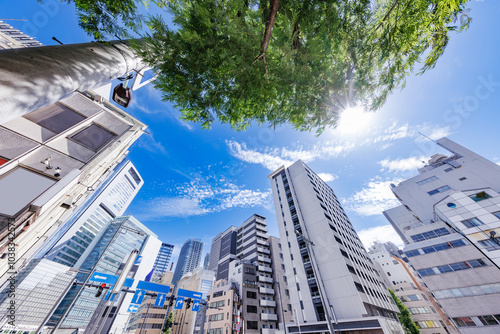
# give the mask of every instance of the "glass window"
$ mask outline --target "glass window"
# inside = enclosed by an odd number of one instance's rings
[[[474,227],[476,226],[483,225],[483,223],[477,218],[472,218],[470,219],[469,219],[462,221],[462,225],[463,224],[468,228]]]
[[[417,185],[422,185],[433,181],[439,179],[435,176],[433,176],[431,177],[417,182]]]
[[[59,103],[55,103],[32,112],[23,117],[57,134],[62,132],[77,124],[85,119],[85,117]]]
[[[498,323],[494,316],[490,315],[486,315],[484,316],[480,316],[478,317],[483,324],[487,326],[488,325],[498,325]]]
[[[481,201],[486,199],[491,198],[491,196],[485,192],[483,191],[468,197],[476,202]]]
[[[79,132],[71,137],[75,141],[88,148],[94,151],[97,151],[113,139],[116,135],[96,124],[91,124],[90,126]]]
[[[441,187],[428,192],[429,195],[433,195],[438,193],[446,191],[452,188],[450,188],[450,187],[446,185],[446,186]]]

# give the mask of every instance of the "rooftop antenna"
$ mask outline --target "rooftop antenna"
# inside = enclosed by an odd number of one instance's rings
[[[437,144],[438,143],[434,140],[425,135],[419,131],[418,134],[422,135],[423,137]]]

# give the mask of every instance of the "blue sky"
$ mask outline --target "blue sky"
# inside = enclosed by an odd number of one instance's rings
[[[215,124],[211,130],[202,130],[199,125],[180,121],[179,114],[171,104],[162,102],[159,94],[150,85],[135,92],[134,101],[127,111],[149,125],[149,135],[144,135],[134,146],[129,156],[145,180],[145,184],[128,211],[154,231],[163,241],[176,245],[176,255],[186,238],[201,238],[205,243],[205,253],[214,236],[231,225],[239,225],[254,213],[267,217],[269,233],[279,237],[268,176],[278,166],[301,159],[324,178],[342,201],[349,217],[367,247],[375,240],[401,242],[380,212],[397,204],[388,185],[417,174],[418,167],[433,154],[444,152],[432,142],[419,135],[419,131],[434,139],[446,136],[496,162],[500,161],[499,142],[500,106],[500,27],[496,23],[500,10],[500,2],[491,0],[469,2],[473,22],[469,30],[453,37],[436,68],[420,76],[413,76],[408,79],[406,88],[391,95],[383,109],[369,115],[360,115],[354,111],[336,130],[328,130],[318,137],[311,133],[300,133],[287,126],[272,130],[264,126],[254,126],[244,132],[235,132],[227,126]],[[91,40],[79,28],[72,6],[49,0],[42,6],[35,0],[19,0],[2,4],[1,18],[26,19],[30,21],[5,21],[48,45],[56,44],[50,37],[55,36],[64,43],[77,43]]]

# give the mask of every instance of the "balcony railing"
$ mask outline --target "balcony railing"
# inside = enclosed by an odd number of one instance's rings
[[[276,307],[276,303],[275,301],[267,300],[260,300],[260,306],[265,307]]]
[[[274,295],[275,293],[274,289],[260,287],[259,290],[259,291],[261,294],[265,294]]]
[[[261,313],[261,320],[264,321],[277,321],[277,315],[275,314]]]

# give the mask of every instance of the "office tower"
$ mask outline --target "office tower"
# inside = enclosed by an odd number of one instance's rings
[[[169,270],[168,266],[170,261],[174,246],[166,243],[162,243],[154,264],[155,270],[153,274],[152,281],[157,281],[161,279],[164,273],[168,272]]]
[[[0,49],[12,49],[17,48],[38,46],[42,46],[42,44],[36,40],[20,31],[14,28],[8,24],[0,20]]]
[[[500,331],[500,302],[500,272],[499,265],[500,241],[498,237],[500,230],[500,166],[446,138],[442,138],[435,143],[451,153],[450,155],[434,154],[424,167],[419,169],[419,175],[392,186],[392,190],[401,205],[383,212],[405,243],[404,251],[412,265],[417,271],[447,313],[463,333],[492,333]]]
[[[206,310],[206,304],[208,292],[212,289],[215,278],[215,272],[198,267],[191,272],[186,273],[177,283],[176,288],[200,292],[202,293],[202,301],[198,312],[193,311],[192,308],[187,309],[185,303],[182,310],[175,310],[174,323],[178,324],[174,326],[173,333],[178,334],[205,334],[204,327],[204,318]]]
[[[175,285],[186,273],[193,272],[193,270],[199,266],[203,249],[203,244],[201,240],[197,239],[188,239],[183,245],[180,252],[172,281]]]
[[[397,309],[385,285],[375,270],[367,253],[333,191],[326,183],[301,161],[297,161],[288,168],[281,167],[270,175],[275,206],[292,308],[297,322],[287,324],[289,331],[300,331],[333,332],[338,330],[365,333],[381,332],[385,333],[402,332],[402,328],[397,319]]]
[[[228,274],[229,262],[233,261],[236,257],[236,247],[237,227],[231,226],[225,231],[218,234],[212,241],[210,253],[209,258],[209,262],[208,269],[216,272],[217,274],[216,279],[219,280],[224,279],[228,279]]]
[[[204,259],[203,268],[207,270],[208,270],[209,263],[210,257],[210,253],[207,253]]]
[[[157,253],[161,245],[156,235],[133,217],[128,216],[115,218],[101,234],[96,244],[86,257],[79,260],[76,265],[81,271],[76,277],[78,281],[83,282],[89,274],[84,272],[94,269],[99,272],[116,275],[120,273],[132,250],[137,249],[141,258],[141,262],[132,268],[129,277],[141,280],[153,269],[154,258],[147,255],[153,253]],[[60,323],[60,329],[75,328],[82,330],[89,330],[88,326],[93,326],[97,324],[108,310],[103,299],[105,293],[99,298],[95,297],[96,287],[73,286],[61,301],[47,325],[51,327],[55,326],[60,320],[65,311],[69,310]],[[106,332],[115,330],[123,327],[128,318],[127,309],[133,294],[122,293],[112,305],[103,330]],[[121,317],[117,317],[120,313]]]
[[[409,310],[412,319],[420,330],[421,334],[440,334],[459,333],[448,318],[416,272],[407,263],[408,260],[397,246],[390,242],[383,243],[375,242],[375,244],[369,248],[369,254],[376,268],[383,278],[386,285],[390,288]]]
[[[213,288],[208,292],[205,318],[204,322],[205,334],[225,334],[234,334],[242,331],[243,325],[243,321],[240,315],[240,310],[242,301],[240,296],[238,287],[235,282],[229,282],[225,279],[214,282]],[[239,323],[240,328],[237,327]]]
[[[18,190],[0,195],[0,256],[7,257],[8,250],[5,246],[10,242],[15,244],[15,260],[11,263],[7,261],[0,261],[0,284],[5,283],[7,270],[12,264],[18,271],[28,262],[47,239],[54,234],[76,209],[83,205],[119,162],[123,160],[129,147],[138,139],[145,129],[145,125],[93,93],[89,92],[77,92],[58,102],[7,122],[0,125],[0,188]],[[8,233],[14,229],[16,234],[10,238]]]

